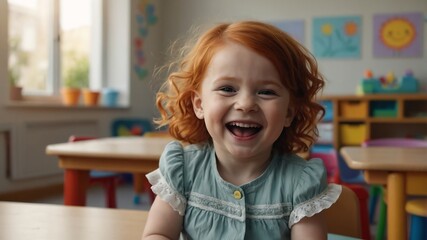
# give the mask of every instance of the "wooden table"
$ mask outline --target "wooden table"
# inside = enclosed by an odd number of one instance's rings
[[[0,202],[0,240],[54,240],[58,239],[65,240],[137,240],[141,239],[148,214],[146,211],[117,209],[98,208],[92,207],[64,206],[60,205],[10,202]],[[328,239],[333,240],[356,240],[354,238],[333,234],[328,234]]]
[[[406,195],[427,195],[427,148],[410,148],[388,147],[342,147],[340,152],[350,168],[364,170],[364,176],[367,182],[371,184],[382,184],[386,186],[387,190],[387,219],[388,223],[387,227],[388,239],[396,239],[401,240],[407,238],[407,218],[405,210]]]
[[[58,156],[59,160],[59,166],[64,169],[64,205],[83,206],[86,204],[86,189],[88,184],[89,174],[89,170],[103,170],[120,172],[139,173],[147,173],[158,168],[158,162],[165,145],[171,141],[171,138],[163,137],[114,137],[110,138],[102,138],[84,141],[54,144],[46,146],[46,154],[51,155]]]
[[[48,239],[75,240],[92,240],[96,239],[109,240],[125,239],[128,240],[140,240],[147,217],[146,211],[84,207],[66,206],[47,204],[21,203],[13,202],[0,202],[0,240],[44,240]]]

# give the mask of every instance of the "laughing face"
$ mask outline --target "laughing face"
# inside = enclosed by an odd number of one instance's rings
[[[289,92],[282,84],[278,73],[273,64],[266,58],[246,47],[235,43],[228,43],[219,49],[213,57],[204,76],[201,87],[193,98],[193,105],[196,116],[200,119],[204,119],[206,127],[212,139],[218,159],[233,159],[246,161],[252,159],[268,159],[274,142],[278,139],[283,129],[289,126],[292,120],[293,111],[289,106]]]

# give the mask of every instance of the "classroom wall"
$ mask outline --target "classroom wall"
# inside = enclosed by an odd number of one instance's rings
[[[178,38],[183,38],[188,34],[188,30],[202,25],[202,29],[218,22],[242,20],[247,19],[258,20],[270,22],[274,21],[302,19],[305,23],[306,46],[311,50],[311,34],[312,18],[317,17],[346,16],[362,16],[362,50],[360,59],[318,59],[320,69],[327,79],[327,83],[324,93],[329,94],[353,94],[359,81],[362,77],[365,69],[371,68],[375,75],[385,75],[391,70],[398,76],[403,75],[406,69],[411,68],[418,79],[422,81],[423,86],[427,90],[427,22],[424,22],[424,45],[422,58],[395,58],[391,59],[379,58],[373,58],[372,50],[373,40],[372,34],[373,30],[372,18],[375,13],[423,12],[427,16],[427,0],[344,0],[267,0],[263,1],[251,0],[222,0],[210,1],[188,0],[162,1],[163,12],[162,17],[163,24],[162,49],[167,49],[171,42]]]

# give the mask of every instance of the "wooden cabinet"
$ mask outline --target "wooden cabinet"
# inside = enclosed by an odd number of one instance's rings
[[[427,139],[427,93],[421,93],[419,94],[383,94],[344,96],[324,96],[320,99],[328,111],[327,116],[319,125],[319,130],[320,136],[318,144],[329,144],[338,150],[341,146],[348,145],[359,145],[365,140],[370,139],[398,137],[422,138]]]

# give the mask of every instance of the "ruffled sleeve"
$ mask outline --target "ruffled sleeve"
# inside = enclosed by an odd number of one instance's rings
[[[159,169],[145,175],[152,186],[152,191],[162,199],[170,204],[172,208],[182,216],[184,215],[186,206],[186,200],[184,196],[184,166],[183,147],[179,142],[173,141],[166,146],[164,151],[161,156],[159,163]]]
[[[310,217],[330,207],[334,203],[335,203],[341,193],[341,186],[336,184],[328,184],[326,178],[326,171],[321,160],[319,159],[314,159],[306,162],[306,165],[298,177],[298,183],[294,189],[293,204],[294,207],[289,220],[289,228],[291,228],[293,224],[298,223],[303,217]]]

